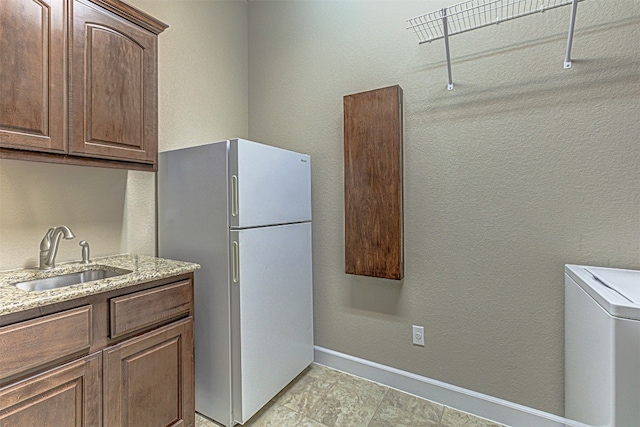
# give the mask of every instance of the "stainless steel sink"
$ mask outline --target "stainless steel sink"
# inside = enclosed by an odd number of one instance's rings
[[[121,269],[110,267],[98,267],[95,269],[89,270],[49,277],[27,281],[17,283],[13,284],[18,288],[25,291],[41,291],[64,287],[118,276],[131,273],[130,270]]]

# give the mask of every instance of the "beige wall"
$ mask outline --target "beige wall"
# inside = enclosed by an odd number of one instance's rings
[[[197,145],[235,137],[246,137],[248,130],[248,60],[247,1],[240,0],[126,0],[131,4],[145,11],[168,24],[169,28],[159,36],[159,150],[164,151],[176,148]]]
[[[127,171],[108,169],[6,160],[0,160],[0,270],[38,266],[39,244],[48,228],[64,224],[70,227],[77,238],[71,241],[61,241],[57,258],[57,263],[81,259],[80,239],[88,241],[91,247],[91,257],[127,252],[126,219],[125,209],[128,177]],[[153,226],[153,218],[141,215],[140,226],[147,229]],[[149,253],[143,250],[139,253]]]
[[[405,19],[435,10],[451,1],[251,1],[249,5],[249,136],[254,139],[311,154],[313,165],[315,344],[560,415],[563,407],[563,264],[578,263],[640,268],[640,2],[632,0],[590,1],[579,3],[573,69],[562,70],[570,8],[562,8],[456,36],[451,41],[455,89],[448,92],[443,40],[423,45],[405,28]],[[343,255],[343,145],[342,96],[394,84],[403,86],[405,103],[405,281],[388,281],[344,275]],[[425,326],[425,348],[411,345],[411,324]]]
[[[84,238],[90,243],[93,257],[123,253],[155,254],[155,174],[151,173],[4,160],[0,160],[0,270],[37,266],[40,241],[49,227],[64,224],[70,227],[78,238],[72,241],[63,241],[57,258],[58,262],[79,260],[81,254],[78,242]],[[136,0],[129,2],[171,25],[159,38],[159,147],[161,151],[180,146],[197,145],[234,136],[246,137],[248,132],[247,2],[243,1],[169,0]]]

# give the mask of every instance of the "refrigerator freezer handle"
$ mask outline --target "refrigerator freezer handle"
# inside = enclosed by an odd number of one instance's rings
[[[232,254],[232,279],[234,283],[238,283],[239,279],[239,257],[238,242],[234,241],[233,241],[232,245],[233,249]]]
[[[237,216],[238,214],[238,179],[236,175],[232,175],[231,180],[231,199],[232,197],[231,204],[231,213],[233,217]]]

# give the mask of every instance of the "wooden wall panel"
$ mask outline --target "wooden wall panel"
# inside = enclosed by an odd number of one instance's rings
[[[402,89],[398,85],[390,87],[344,96],[344,174],[345,196],[345,273],[399,280],[403,278],[403,150]]]

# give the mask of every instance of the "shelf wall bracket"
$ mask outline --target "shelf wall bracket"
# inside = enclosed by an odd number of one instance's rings
[[[565,58],[564,63],[564,69],[568,69],[572,67],[571,57],[571,53],[573,37],[574,32],[577,9],[578,4],[578,0],[572,0],[571,10],[570,21],[568,33],[567,46]]]
[[[442,14],[442,20],[444,41],[446,53],[447,68],[448,74],[448,87],[447,85],[448,90],[452,90],[453,86],[451,66],[451,62],[449,40],[448,26],[447,15],[447,8],[443,8],[441,12]]]

